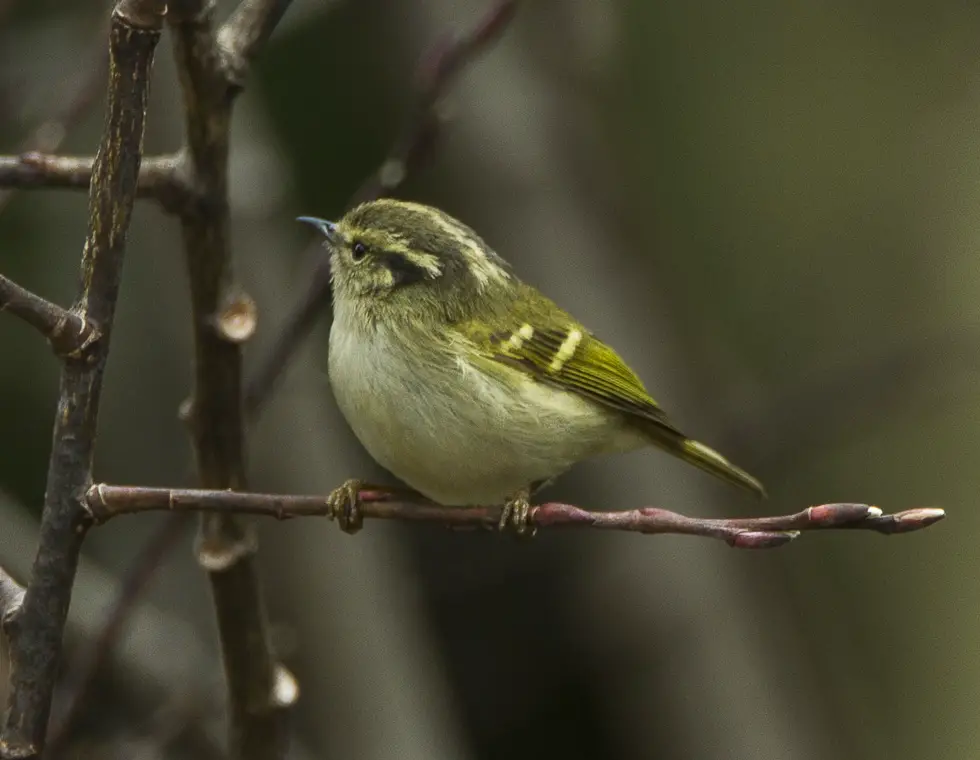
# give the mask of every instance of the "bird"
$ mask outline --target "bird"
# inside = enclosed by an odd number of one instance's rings
[[[329,380],[339,408],[359,442],[379,464],[425,498],[444,506],[502,505],[498,528],[528,535],[532,493],[579,462],[597,455],[656,447],[723,480],[764,497],[762,483],[717,452],[679,431],[618,353],[540,291],[517,277],[510,265],[471,228],[439,208],[404,200],[378,199],[356,206],[335,223],[316,217],[298,217],[321,232],[330,258],[333,317],[329,339]],[[329,495],[328,503],[345,515],[352,531],[359,525],[359,480],[352,479]]]

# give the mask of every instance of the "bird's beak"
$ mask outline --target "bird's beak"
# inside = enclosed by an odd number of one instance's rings
[[[304,216],[300,216],[295,220],[312,225],[316,228],[330,241],[334,241],[336,236],[336,224],[320,218]]]

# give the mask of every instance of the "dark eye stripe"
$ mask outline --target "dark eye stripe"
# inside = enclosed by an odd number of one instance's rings
[[[427,279],[430,275],[428,271],[418,266],[400,254],[385,252],[379,257],[382,264],[392,273],[395,285],[407,285]]]

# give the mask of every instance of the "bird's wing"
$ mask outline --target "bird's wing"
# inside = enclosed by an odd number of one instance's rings
[[[557,324],[516,315],[512,323],[502,330],[498,323],[492,331],[476,323],[461,324],[460,330],[472,344],[479,356],[491,361],[517,369],[536,381],[585,397],[601,405],[621,412],[630,417],[640,418],[679,434],[667,418],[664,412],[650,396],[640,380],[614,350],[572,320]]]
[[[636,375],[614,350],[593,335],[559,307],[535,292],[532,297],[521,299],[496,315],[492,327],[478,320],[468,320],[453,327],[489,369],[507,367],[518,370],[534,380],[591,400],[607,408],[620,412],[655,444],[684,460],[725,480],[762,495],[765,491],[757,480],[705,445],[689,439],[673,425]]]

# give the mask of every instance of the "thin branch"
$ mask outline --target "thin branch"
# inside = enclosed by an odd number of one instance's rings
[[[272,33],[291,3],[291,0],[243,0],[218,32],[217,38],[219,46],[224,51],[224,67],[228,83],[238,89],[243,86],[250,64]]]
[[[78,315],[42,298],[0,274],[0,311],[8,311],[36,329],[47,339],[58,355],[70,358],[79,358],[93,341],[98,340],[99,332],[93,325]]]
[[[906,533],[927,527],[945,518],[945,511],[934,508],[919,508],[886,515],[879,508],[862,504],[828,504],[808,508],[793,514],[767,517],[720,519],[690,517],[653,507],[611,512],[595,512],[560,503],[547,503],[531,508],[529,523],[536,528],[588,528],[650,534],[680,534],[721,539],[737,548],[770,548],[783,545],[804,531],[835,529],[861,529],[885,534]],[[214,490],[176,489],[121,486],[98,484],[88,490],[86,500],[94,521],[101,523],[119,515],[155,511],[198,511],[247,513],[283,519],[311,516],[339,517],[324,496],[267,494]],[[446,507],[427,502],[407,502],[383,490],[361,490],[360,514],[365,518],[437,523],[448,527],[495,528],[500,520],[501,507]]]
[[[36,129],[24,142],[22,150],[16,155],[0,156],[0,210],[6,204],[11,190],[41,188],[88,189],[93,158],[52,155],[60,146],[68,130],[87,110],[97,96],[105,67],[104,59],[100,59],[75,93],[55,114]],[[214,83],[217,88],[237,91],[243,84],[249,66],[288,8],[292,0],[243,0],[220,30],[216,47],[210,32],[210,24],[199,29],[203,33],[196,37],[197,51],[206,53],[202,58],[215,76]],[[138,188],[139,197],[160,200],[167,210],[175,212],[188,201],[187,192],[176,173],[180,156],[162,156],[145,158]],[[185,20],[205,11],[202,3],[177,1],[174,5],[173,15],[179,15],[183,7]]]
[[[473,62],[499,39],[516,14],[518,0],[500,0],[491,6],[487,12],[470,31],[456,38],[447,37],[437,43],[421,59],[416,72],[417,90],[416,102],[408,119],[386,158],[376,172],[369,176],[351,199],[349,207],[392,193],[429,156],[443,121],[438,106],[448,89],[469,64]]]
[[[349,201],[348,208],[394,192],[430,155],[438,136],[443,120],[438,108],[439,102],[458,75],[498,40],[516,14],[518,0],[497,0],[470,32],[459,37],[443,39],[423,56],[418,65],[416,75],[417,88],[416,101],[382,165],[365,180]],[[264,357],[246,388],[245,405],[249,414],[255,414],[274,389],[280,376],[300,344],[330,301],[330,276],[328,259],[322,255],[321,244],[318,240],[311,249],[315,263],[306,291],[287,316],[268,355]]]
[[[47,753],[53,757],[58,756],[65,746],[77,721],[86,707],[93,685],[114,651],[114,646],[123,632],[124,625],[156,571],[185,535],[188,524],[188,516],[184,514],[172,514],[146,544],[123,579],[121,587],[111,609],[97,635],[88,643],[77,667],[77,673],[68,705],[56,726],[51,729],[47,745]]]
[[[138,679],[126,678],[113,685],[113,692],[119,692],[107,700],[90,698],[84,706],[84,716],[103,715],[120,699],[132,708],[156,710],[161,705],[171,704],[177,695],[196,693],[216,704],[219,712],[225,710],[213,689],[215,676],[220,677],[220,665],[216,669],[212,651],[200,638],[200,633],[189,622],[160,609],[144,596],[129,613],[129,635],[118,640],[109,652],[111,672],[127,674],[139,673]],[[119,579],[86,559],[83,553],[79,563],[71,611],[65,631],[66,660],[59,677],[44,756],[56,757],[52,727],[55,733],[65,713],[65,699],[77,682],[78,658],[67,658],[67,650],[97,639],[106,624],[105,613],[97,604],[79,604],[75,601],[116,598],[120,590]],[[0,507],[3,511],[3,541],[10,564],[5,568],[16,578],[28,576],[38,535],[38,525],[25,508],[0,490]],[[217,720],[203,720],[188,726],[190,745],[208,746]],[[191,515],[172,515],[192,523]]]
[[[101,339],[90,343],[83,358],[66,362],[63,371],[37,552],[23,604],[7,621],[11,664],[11,694],[4,728],[0,740],[0,754],[5,758],[33,758],[42,752],[62,646],[62,638],[82,541],[91,521],[82,499],[90,482],[100,396],[125,247],[125,238],[136,193],[153,52],[160,35],[165,7],[163,0],[121,0],[112,13],[109,37],[110,55],[108,97],[103,135],[93,169],[89,205],[89,227],[82,255],[80,292],[75,312],[98,327]]]
[[[94,157],[61,156],[30,152],[17,156],[0,156],[0,187],[27,189],[69,189],[88,190],[91,180]],[[177,175],[181,157],[174,155],[147,157],[141,164],[136,187],[137,197],[156,199],[166,207],[181,203],[185,193]]]
[[[108,58],[105,42],[104,16],[99,13],[99,31],[95,36],[98,41],[97,48],[93,55],[94,62],[88,69],[73,94],[60,102],[54,113],[34,130],[23,142],[19,154],[24,155],[29,153],[50,154],[58,150],[71,129],[88,111],[101,93],[107,72]],[[2,211],[13,195],[14,187],[8,186],[0,190],[0,211]]]
[[[213,34],[213,4],[200,0],[174,0],[168,13],[185,107],[187,144],[186,174],[197,202],[180,213],[190,288],[195,349],[193,390],[185,417],[191,430],[200,483],[206,488],[241,489],[246,487],[241,343],[251,335],[255,320],[255,304],[234,281],[229,233],[228,168],[232,98],[220,51]],[[283,670],[274,660],[262,596],[253,559],[256,548],[254,530],[227,514],[202,515],[197,545],[198,562],[209,574],[230,701],[229,750],[231,757],[264,760],[281,756],[285,752],[283,703],[276,694]]]

